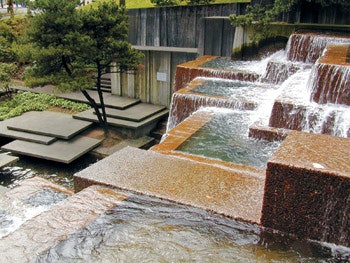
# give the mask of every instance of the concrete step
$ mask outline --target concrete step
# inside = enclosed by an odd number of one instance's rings
[[[128,197],[124,194],[116,192],[106,187],[96,186],[91,186],[76,194],[71,196],[54,206],[50,209],[25,222],[14,232],[0,239],[1,262],[36,262],[36,258],[41,254],[45,253],[52,247],[61,241],[66,239],[70,235],[78,231],[97,218],[103,213],[107,211],[116,205],[122,200]]]
[[[66,114],[57,112],[44,111],[40,112],[36,111],[31,111],[11,119],[11,123],[6,126],[10,130],[25,132],[32,134],[36,134],[41,135],[68,140],[90,127],[92,124],[92,122],[83,121],[74,119],[70,114]]]
[[[8,119],[1,122],[0,123],[0,135],[1,137],[5,137],[13,139],[17,139],[43,144],[50,144],[55,141],[57,140],[57,138],[50,136],[40,135],[27,132],[25,132],[13,130],[8,129],[8,126],[12,126],[18,123],[19,122],[17,121],[22,119],[20,118],[13,117],[15,118]]]
[[[156,127],[158,122],[169,114],[169,109],[163,109],[155,114],[142,120],[137,122],[123,119],[111,118],[107,119],[109,126],[117,127],[120,132],[126,136],[132,138],[138,138],[149,134],[151,130],[152,130]],[[90,121],[98,123],[98,120],[95,114],[93,109],[91,109],[74,115],[72,117],[80,120]]]
[[[124,110],[122,110],[107,108],[106,111],[107,116],[111,118],[126,120],[136,122],[140,122],[162,111],[167,108],[165,106],[155,105],[144,103],[140,103],[136,105],[135,105]]]
[[[1,220],[0,225],[0,238],[1,238],[15,231],[25,222],[45,211],[72,195],[72,191],[39,177],[34,177],[23,181],[19,185],[12,189],[6,188],[7,190],[0,195],[0,216]]]
[[[40,144],[26,141],[18,140],[13,141],[1,147],[2,150],[8,151],[17,154],[29,156],[63,163],[68,164],[72,162],[95,148],[101,144],[101,140],[96,139],[83,136],[77,136],[72,139],[68,141],[64,140],[58,140],[53,143],[49,145]]]
[[[255,223],[260,223],[262,204],[264,191],[265,171],[247,167],[225,166],[218,162],[210,165],[192,160],[166,155],[149,150],[143,150],[130,147],[126,147],[121,150],[107,157],[74,175],[74,186],[77,191],[93,184],[106,185],[168,200],[208,210],[234,218]]]
[[[5,167],[3,166],[8,166],[12,164],[17,161],[18,161],[19,158],[14,156],[9,155],[5,153],[1,153],[0,156],[0,168]]]

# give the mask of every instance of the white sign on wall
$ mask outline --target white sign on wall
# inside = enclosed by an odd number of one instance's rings
[[[157,75],[157,81],[159,81],[166,82],[167,80],[167,74],[163,72],[157,72],[156,77]]]

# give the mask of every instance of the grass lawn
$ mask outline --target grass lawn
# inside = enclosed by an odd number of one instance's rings
[[[145,8],[154,7],[150,0],[125,0],[126,2],[126,7],[131,9],[134,8]],[[230,3],[248,2],[250,2],[250,0],[215,0],[215,4]]]

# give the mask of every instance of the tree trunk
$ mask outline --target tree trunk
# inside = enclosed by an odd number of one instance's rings
[[[95,100],[90,96],[86,90],[82,90],[82,92],[85,97],[89,102],[89,103],[94,109],[98,119],[99,123],[103,123],[102,115],[101,114],[99,110],[99,107]]]
[[[104,101],[103,94],[101,87],[102,68],[101,64],[98,61],[97,64],[97,81],[96,86],[99,97],[101,110],[102,110],[102,116],[103,122],[101,123],[104,130],[104,133],[106,138],[109,132],[108,124],[107,120],[106,109]]]

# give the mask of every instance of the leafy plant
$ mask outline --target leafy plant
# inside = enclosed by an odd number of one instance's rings
[[[38,94],[26,91],[22,92],[19,92],[14,98],[7,100],[0,101],[0,121],[17,116],[29,111],[41,111],[49,109],[51,107],[57,107],[70,110],[76,112],[84,111],[90,108],[88,104],[75,102],[60,98],[50,94]]]
[[[175,6],[180,4],[180,0],[151,0],[151,3],[155,4],[157,6]]]
[[[106,134],[108,133],[108,126],[101,86],[101,78],[107,68],[115,66],[118,72],[131,71],[136,70],[141,58],[142,53],[133,48],[128,41],[128,18],[125,8],[121,7],[113,0],[97,2],[94,6],[78,9],[79,0],[37,0],[30,3],[32,10],[41,10],[31,17],[27,32],[28,42],[32,43],[32,53],[35,63],[26,74],[26,84],[33,85],[50,83],[64,89],[81,91],[94,109],[97,117]],[[87,93],[86,88],[96,87],[99,97],[99,103]]]
[[[189,0],[188,3],[190,5],[202,5],[209,4],[214,1],[210,0]]]
[[[301,0],[275,0],[273,4],[267,5],[261,5],[257,4],[248,6],[244,15],[237,15],[233,14],[229,16],[233,26],[249,26],[253,27],[254,33],[252,37],[252,41],[256,43],[261,40],[272,36],[269,26],[271,22],[273,22],[277,20],[281,14],[286,13],[290,11],[294,8],[300,4]],[[308,0],[319,4],[323,7],[334,6],[339,7],[343,9],[348,11],[350,8],[350,0]]]

